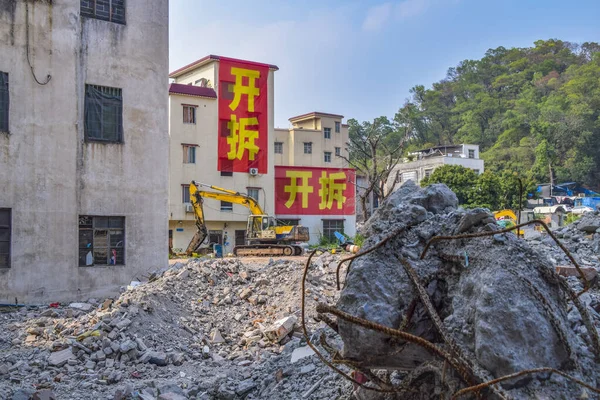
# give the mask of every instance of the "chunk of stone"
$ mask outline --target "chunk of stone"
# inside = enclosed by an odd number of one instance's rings
[[[137,348],[137,343],[132,340],[130,340],[128,339],[121,343],[119,349],[121,353],[126,353],[131,350]]]
[[[247,299],[251,296],[252,292],[252,289],[248,288],[242,290],[240,294],[240,298],[243,300]]]
[[[251,378],[242,381],[236,386],[235,391],[238,396],[244,396],[247,394],[257,386],[256,382]]]
[[[52,353],[51,354],[48,359],[48,364],[57,367],[61,367],[67,363],[71,359],[75,358],[75,355],[72,353],[71,348],[67,348],[67,349],[60,351]]]
[[[283,318],[275,322],[269,327],[264,332],[265,336],[271,341],[278,342],[288,335],[291,331],[292,332],[297,321],[296,317],[292,315]]]
[[[129,326],[132,322],[132,321],[127,318],[124,318],[124,319],[118,322],[116,326],[119,329],[123,329]]]
[[[216,344],[219,343],[224,343],[225,341],[225,340],[218,329],[213,329],[210,336],[211,340],[211,342]]]
[[[168,365],[168,357],[166,353],[162,352],[150,352],[148,362],[155,365],[160,366],[164,366]]]
[[[86,303],[72,303],[68,305],[70,306],[68,307],[84,311],[89,311],[94,307],[92,304]]]

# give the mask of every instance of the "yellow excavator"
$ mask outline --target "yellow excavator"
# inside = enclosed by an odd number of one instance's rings
[[[190,200],[195,213],[197,231],[186,249],[186,253],[189,257],[199,248],[209,234],[205,223],[203,205],[204,198],[208,198],[242,205],[248,208],[252,214],[248,217],[246,233],[246,244],[233,247],[233,254],[237,256],[290,256],[302,254],[302,247],[297,243],[309,241],[309,232],[307,227],[299,226],[279,225],[276,218],[266,215],[255,199],[245,194],[211,185],[192,181],[189,188],[190,194]],[[212,191],[200,190],[200,186],[212,189]]]
[[[518,224],[518,218],[516,214],[512,210],[508,209],[497,211],[493,213],[496,220],[499,225],[504,228],[509,228]],[[518,229],[516,233],[520,236],[524,236],[524,232],[522,229]]]

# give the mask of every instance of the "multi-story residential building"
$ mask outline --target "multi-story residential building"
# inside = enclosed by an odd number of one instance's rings
[[[274,156],[272,142],[274,134],[274,72],[278,70],[276,66],[210,55],[177,70],[168,75],[173,81],[169,88],[169,119],[170,153],[169,170],[170,182],[169,205],[169,231],[171,247],[175,253],[185,251],[196,230],[194,213],[189,199],[189,185],[192,180],[248,194],[256,198],[264,211],[270,215],[274,215]],[[231,100],[228,91],[230,84],[219,85],[222,60],[251,68],[265,69],[268,73],[262,95],[268,99],[265,105],[266,123],[264,130],[269,140],[262,149],[267,168],[261,172],[258,168],[247,168],[242,171],[226,171],[219,164],[222,153],[219,142],[223,128],[219,122],[219,100]],[[231,252],[235,244],[244,244],[249,210],[243,206],[206,198],[204,206],[206,224],[209,231],[209,237],[204,246],[215,243],[224,245],[225,253]]]
[[[0,303],[61,301],[78,298],[83,299],[115,293],[123,283],[167,264],[168,136],[166,99],[168,64],[168,0],[156,0],[150,8],[145,2],[115,0],[11,1],[1,0],[0,6],[0,183]]]
[[[317,242],[324,236],[330,241],[335,241],[334,231],[340,231],[352,237],[356,232],[356,214],[354,205],[356,196],[356,180],[354,172],[348,165],[347,159],[348,125],[342,123],[343,115],[318,112],[312,112],[290,118],[291,127],[287,129],[276,129],[274,147],[276,171],[276,210],[278,218],[293,224],[300,224],[309,228],[311,243]],[[312,174],[305,182],[310,191],[306,198],[305,207],[286,207],[288,198],[281,186],[290,182],[283,179],[285,173],[300,174]],[[340,204],[323,201],[323,197],[333,196],[333,192],[329,192],[334,186],[340,190]],[[323,182],[323,178],[337,177],[333,180]]]
[[[320,166],[334,168],[344,168],[348,167],[347,159],[348,125],[341,123],[344,117],[340,115],[317,112],[309,113],[290,118],[291,128],[287,129],[276,128],[275,133],[274,151],[276,165],[301,166]]]
[[[461,144],[459,145],[452,145],[438,146],[410,153],[404,161],[396,166],[391,174],[386,186],[390,190],[397,189],[404,182],[411,180],[419,184],[423,178],[430,176],[437,167],[444,165],[460,165],[472,169],[479,174],[484,173],[484,160],[479,158],[479,145]]]

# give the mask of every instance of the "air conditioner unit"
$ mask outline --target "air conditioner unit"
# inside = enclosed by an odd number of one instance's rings
[[[250,168],[249,170],[249,174],[252,176],[254,176],[258,175],[258,168]]]
[[[185,212],[188,213],[194,213],[194,209],[192,204],[190,203],[185,203]]]

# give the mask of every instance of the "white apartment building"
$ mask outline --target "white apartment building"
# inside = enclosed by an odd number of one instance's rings
[[[168,67],[168,0],[153,1],[151,8],[144,2],[117,0],[62,0],[58,1],[0,1],[0,191],[0,303],[39,303],[95,298],[116,293],[121,285],[167,264],[168,137],[166,92]]]
[[[247,169],[243,172],[220,171],[218,167],[219,159],[219,94],[225,96],[226,87],[219,88],[221,56],[210,55],[172,72],[169,76],[173,81],[169,88],[169,127],[170,145],[169,168],[169,229],[170,245],[175,253],[184,252],[196,230],[195,217],[189,198],[189,184],[192,180],[249,194],[256,198],[266,214],[274,215],[274,156],[272,143],[274,135],[274,73],[278,70],[277,66],[238,60],[234,60],[250,67],[266,67],[268,71],[267,86],[268,93],[267,124],[269,143],[262,151],[266,152],[267,169],[263,172],[258,172]],[[209,237],[204,246],[215,243],[223,244],[225,253],[231,252],[236,244],[244,244],[245,234],[249,210],[244,206],[205,198],[204,205],[206,224],[209,231]]]
[[[334,168],[347,168],[348,164],[342,156],[347,159],[348,125],[341,123],[344,117],[340,115],[318,112],[309,113],[290,118],[291,127],[287,129],[277,128],[275,132],[274,152],[276,165],[303,166],[320,166]]]
[[[484,172],[484,160],[479,158],[479,146],[470,144],[462,144],[458,145],[452,145],[438,146],[413,152],[401,163],[396,166],[391,174],[386,186],[389,191],[393,187],[397,190],[405,181],[412,180],[419,185],[423,178],[430,176],[437,167],[444,165],[460,165],[466,168],[473,169],[476,173],[480,174]],[[397,181],[394,187],[394,180]]]

